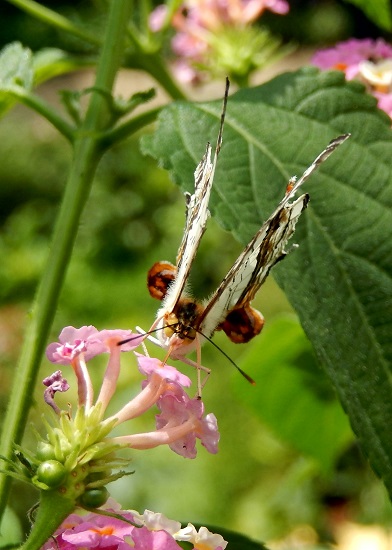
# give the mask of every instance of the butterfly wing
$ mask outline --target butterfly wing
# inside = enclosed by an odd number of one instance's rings
[[[210,337],[215,329],[225,318],[227,314],[235,308],[240,308],[250,303],[260,287],[264,282],[273,266],[286,255],[285,246],[295,230],[295,226],[300,215],[307,205],[309,197],[305,194],[300,197],[293,203],[285,206],[274,213],[262,226],[238,258],[208,303],[202,315],[200,326],[200,331]]]
[[[317,167],[329,157],[335,149],[349,137],[348,134],[339,137],[332,141],[322,153],[318,156],[297,181],[294,178],[290,180],[287,192],[274,212],[262,226],[238,258],[231,269],[209,301],[199,321],[199,330],[209,338],[216,328],[234,308],[243,308],[249,304],[268,275],[271,268],[286,255],[285,246],[295,230],[296,224],[301,214],[306,207],[309,199],[306,193],[293,202],[290,202],[298,189]]]
[[[170,312],[174,309],[184,290],[189,274],[190,270],[202,237],[205,231],[209,213],[208,206],[214,175],[218,157],[222,143],[222,136],[226,110],[229,86],[229,81],[227,79],[219,132],[213,160],[211,162],[211,146],[209,142],[204,155],[194,172],[195,190],[193,194],[186,193],[186,222],[182,241],[177,254],[177,272],[174,281],[170,286],[165,297],[162,309]]]

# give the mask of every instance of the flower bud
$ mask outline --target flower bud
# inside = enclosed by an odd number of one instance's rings
[[[38,445],[37,446],[37,451],[36,456],[39,460],[44,461],[55,459],[55,453],[54,448],[50,443],[43,441],[39,441]]]
[[[37,481],[48,486],[48,488],[55,488],[59,486],[65,479],[67,475],[67,471],[63,464],[56,460],[46,460],[39,465],[36,476]]]
[[[105,504],[110,495],[109,491],[104,487],[99,488],[88,489],[81,495],[80,499],[80,503],[83,507],[88,508],[98,508]]]

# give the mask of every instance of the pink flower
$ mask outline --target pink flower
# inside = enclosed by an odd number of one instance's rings
[[[345,73],[348,80],[355,78],[359,72],[359,66],[362,61],[367,60],[377,61],[392,57],[392,47],[382,39],[373,40],[371,39],[349,39],[349,40],[339,43],[334,47],[318,51],[313,57],[312,63],[322,69],[334,69],[341,70]]]
[[[121,351],[130,351],[134,349],[140,345],[143,341],[145,339],[145,335],[133,334],[131,330],[114,329],[106,330],[102,330],[98,333],[98,337],[101,341],[101,342],[107,346],[107,351],[116,345],[120,345]]]
[[[156,358],[147,357],[139,353],[135,352],[137,359],[139,367],[139,371],[143,374],[149,376],[155,372],[163,378],[176,382],[184,387],[188,387],[192,384],[190,378],[183,374],[174,367],[167,364],[163,362]]]
[[[129,550],[129,545],[125,539],[135,531],[135,527],[127,522],[111,517],[94,514],[90,514],[83,519],[83,521],[74,527],[66,530],[62,533],[62,539],[66,542],[70,543],[75,548],[111,548],[121,550]],[[132,515],[123,513],[124,517],[132,522]]]
[[[66,379],[62,377],[62,372],[59,370],[54,373],[48,377],[43,380],[43,384],[48,387],[47,388],[44,393],[44,398],[45,402],[51,406],[58,415],[61,411],[54,401],[54,397],[56,392],[63,392],[68,391],[69,387],[70,387]]]
[[[265,10],[269,10],[279,14],[286,14],[289,10],[289,6],[286,0],[187,0],[182,3],[169,20],[170,16],[166,5],[160,5],[151,13],[149,22],[151,31],[155,32],[166,28],[169,22],[177,32],[173,38],[171,44],[172,50],[178,58],[174,68],[178,78],[183,81],[195,83],[200,80],[200,67],[208,67],[210,63],[210,56],[218,57],[220,40],[219,33],[224,33],[227,29],[242,30],[249,26],[262,15]],[[238,64],[236,60],[232,60],[234,67]],[[243,40],[239,38],[239,44]]]
[[[378,102],[378,107],[383,110],[391,117],[392,113],[392,46],[381,39],[374,40],[370,39],[352,39],[338,44],[332,48],[321,50],[314,55],[312,62],[322,69],[337,69],[344,72],[348,81],[355,78],[365,83],[369,92],[377,98]]]
[[[99,337],[99,332],[94,326],[84,326],[79,329],[69,326],[63,329],[59,337],[59,342],[53,343],[48,346],[46,352],[47,358],[55,364],[68,365],[79,355],[83,353],[84,357],[86,361],[107,350]]]
[[[218,451],[218,444],[220,437],[217,424],[217,419],[213,413],[209,413],[201,422],[197,436],[201,441],[202,445],[212,454],[216,454]]]
[[[130,548],[137,550],[179,550],[179,546],[175,541],[172,535],[163,530],[152,531],[144,526],[136,527],[130,523],[136,521],[132,513],[115,509],[116,513],[121,515],[129,522],[113,517],[91,513],[83,517],[73,514],[66,519],[55,534],[55,540],[51,539],[44,546],[42,550],[53,550],[57,549],[66,550],[77,550],[81,548],[87,549],[126,550]]]
[[[152,32],[156,32],[161,31],[163,27],[167,17],[168,13],[167,5],[161,4],[156,7],[151,13],[149,17],[149,26]]]
[[[134,550],[180,550],[181,548],[170,534],[162,530],[160,531],[149,531],[147,528],[143,527],[138,529],[134,528],[132,536]]]
[[[142,515],[135,511],[123,511],[120,506],[109,498],[110,506],[105,506],[101,514],[91,513],[83,517],[72,513],[62,524],[51,539],[40,550],[75,550],[86,549],[127,550],[131,548],[135,550],[180,550],[180,545],[175,541],[184,541],[192,544],[195,550],[224,550],[228,544],[221,535],[210,532],[207,528],[201,526],[198,531],[190,522],[183,530],[180,523],[167,518],[162,514],[146,510]],[[117,513],[127,521],[104,515],[105,511]]]
[[[190,379],[173,367],[157,359],[136,353],[140,371],[148,377],[142,384],[142,390],[115,413],[105,419],[105,412],[116,390],[121,364],[121,352],[132,349],[145,338],[145,334],[132,337],[131,331],[115,330],[98,331],[94,326],[78,328],[66,327],[60,334],[59,343],[51,344],[48,348],[47,354],[53,361],[71,364],[77,378],[79,407],[75,419],[79,428],[75,436],[75,445],[81,447],[94,442],[94,436],[108,448],[117,445],[138,449],[147,449],[167,444],[180,455],[190,458],[196,457],[195,439],[199,438],[208,451],[213,453],[217,452],[217,445],[219,438],[215,417],[209,414],[203,419],[204,407],[200,399],[190,399],[183,388],[191,385]],[[113,438],[107,437],[112,429],[119,424],[142,415],[155,405],[162,411],[156,418],[157,428],[150,432],[132,434]],[[109,359],[98,397],[94,405],[94,393],[90,375],[85,360],[86,356],[90,358],[99,353],[109,353]],[[54,402],[54,396],[57,391],[66,391],[68,384],[62,377],[61,371],[58,371],[43,381],[46,386],[45,400],[57,413],[61,412]],[[81,428],[85,420],[89,419],[92,437],[88,444]],[[95,421],[97,424],[95,433],[91,427]],[[72,415],[68,412],[69,422],[73,423]]]
[[[378,100],[378,106],[381,110],[385,111],[392,119],[392,93],[387,94],[383,93],[379,93],[375,92],[374,94],[375,96]]]
[[[157,427],[159,430],[170,427],[174,425],[181,425],[188,421],[193,417],[199,421],[194,424],[194,429],[185,434],[169,444],[170,448],[178,454],[187,458],[195,458],[197,453],[196,448],[196,438],[200,439],[203,445],[210,452],[214,454],[218,451],[217,446],[219,439],[219,435],[216,418],[212,413],[203,418],[204,406],[200,399],[185,399],[179,400],[175,395],[165,394],[160,400],[158,404],[162,414],[156,416]]]

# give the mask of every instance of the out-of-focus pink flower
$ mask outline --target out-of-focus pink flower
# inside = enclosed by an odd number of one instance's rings
[[[361,62],[369,60],[375,62],[392,57],[392,46],[387,43],[382,39],[372,40],[374,39],[351,39],[337,44],[334,47],[321,50],[315,53],[312,59],[313,64],[324,70],[331,69],[342,70],[346,75],[347,79],[352,79],[358,76]]]
[[[357,79],[366,84],[368,91],[376,97],[378,101],[378,107],[383,110],[391,117],[392,113],[392,46],[381,39],[374,40],[370,39],[351,39],[338,44],[335,47],[321,50],[314,55],[312,62],[321,69],[336,69],[344,72],[348,80]]]
[[[262,15],[266,9],[281,15],[286,14],[289,10],[289,3],[285,0],[185,0],[170,18],[166,5],[160,5],[151,13],[149,21],[151,31],[156,32],[165,28],[170,24],[176,31],[171,43],[172,50],[177,57],[174,69],[177,76],[182,82],[196,83],[201,80],[200,70],[209,66],[212,56],[217,60],[221,55],[219,48],[223,41],[218,38],[229,29],[235,30],[239,43],[238,51],[235,47],[234,52],[239,51],[247,33],[240,36],[238,34],[246,29]],[[258,47],[253,41],[255,52],[250,51],[250,56],[255,62],[250,64],[243,70],[250,70],[257,62]],[[239,60],[233,59],[233,68],[243,64],[244,60],[240,56]],[[223,43],[222,48],[226,50]]]
[[[376,97],[378,101],[378,108],[386,112],[390,117],[392,120],[392,93],[384,93],[374,92],[374,96]]]
[[[149,26],[152,31],[156,32],[160,31],[163,27],[165,22],[168,15],[168,9],[166,4],[161,4],[156,7],[151,13],[149,17]]]
[[[181,548],[170,534],[163,530],[157,531],[151,531],[144,527],[140,528],[134,528],[132,535],[133,546],[134,550],[181,550]]]

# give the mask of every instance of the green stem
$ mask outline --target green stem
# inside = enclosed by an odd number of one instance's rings
[[[77,26],[68,19],[52,10],[33,0],[8,0],[8,2],[14,5],[38,19],[50,25],[91,43],[97,46],[101,46],[102,42],[100,38],[91,33],[87,32],[84,28]]]
[[[27,539],[19,548],[19,550],[39,550],[67,517],[68,515],[72,513],[75,507],[75,503],[73,499],[69,499],[61,496],[57,491],[42,491],[37,515],[31,530]]]
[[[107,127],[110,116],[109,107],[106,96],[98,91],[103,89],[110,92],[123,55],[125,30],[129,14],[130,0],[117,0],[109,3],[110,7],[105,39],[99,61],[95,85],[96,91],[92,92],[85,119],[74,141],[74,154],[70,172],[55,229],[48,260],[36,297],[19,363],[15,373],[15,379],[6,415],[4,419],[4,427],[0,454],[11,458],[14,442],[19,443],[23,433],[31,400],[32,389],[35,384],[41,359],[55,313],[60,293],[79,225],[81,215],[91,187],[94,174],[103,151],[100,145],[101,131]],[[0,513],[4,510],[10,480],[4,475],[0,479]]]
[[[141,50],[127,54],[126,60],[126,66],[132,68],[143,70],[150,74],[164,89],[173,100],[180,100],[187,99],[187,97],[181,89],[177,85],[171,76],[159,53],[155,52],[146,52]]]
[[[102,134],[101,139],[101,146],[106,149],[115,143],[127,138],[134,133],[155,121],[161,109],[162,108],[155,108],[140,115],[132,118],[120,125]]]
[[[75,133],[74,129],[63,117],[59,115],[58,111],[54,109],[45,101],[31,92],[29,92],[22,88],[12,91],[12,96],[20,102],[34,110],[45,118],[67,139],[71,142],[73,141]]]

